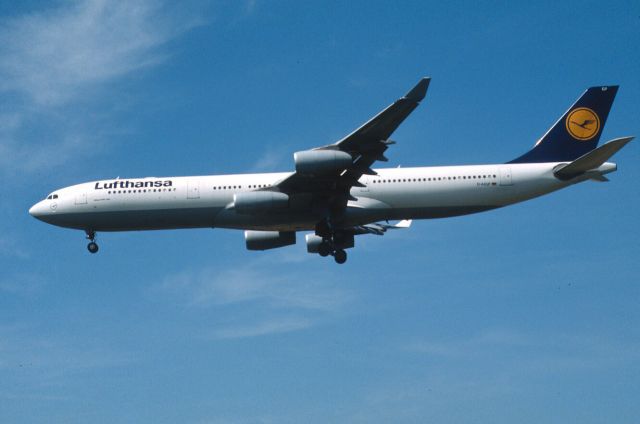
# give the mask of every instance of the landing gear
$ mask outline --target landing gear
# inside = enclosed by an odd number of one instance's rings
[[[87,237],[86,238],[90,241],[87,246],[88,251],[93,254],[97,253],[99,249],[98,245],[95,241],[96,236],[95,231],[91,230],[86,230]]]
[[[346,263],[347,257],[346,248],[354,247],[353,234],[349,233],[342,229],[334,227],[331,219],[327,218],[317,223],[315,230],[317,236],[322,237],[323,241],[318,247],[317,251],[320,256],[325,257],[331,255],[333,256],[336,263],[341,264]]]
[[[99,249],[99,246],[94,242],[89,242],[87,246],[88,251],[93,254],[97,253]]]
[[[339,264],[343,264],[346,262],[347,258],[347,254],[345,250],[339,249],[334,252],[334,258],[335,262]]]
[[[318,252],[320,256],[325,257],[331,254],[332,248],[332,247],[329,242],[325,241],[318,247]]]

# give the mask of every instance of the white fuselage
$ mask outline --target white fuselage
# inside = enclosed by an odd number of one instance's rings
[[[288,231],[311,230],[327,212],[305,202],[304,195],[291,199],[290,207],[263,214],[240,214],[233,208],[234,194],[264,189],[275,185],[291,173],[265,173],[229,175],[105,180],[80,184],[58,190],[32,207],[29,213],[46,222],[64,227],[95,231],[114,231],[216,227],[223,228]],[[560,189],[578,181],[559,181],[552,172],[559,163],[534,163],[460,166],[378,169],[376,176],[364,176],[359,180],[365,187],[351,189],[351,194],[356,200],[349,201],[344,220],[344,225],[359,225],[387,219],[425,219],[461,215],[493,209],[529,199]],[[598,169],[604,174],[615,170],[615,164],[606,163]]]

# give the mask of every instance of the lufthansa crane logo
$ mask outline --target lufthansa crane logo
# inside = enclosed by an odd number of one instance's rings
[[[598,132],[600,128],[600,121],[598,116],[593,110],[586,108],[577,108],[569,113],[566,119],[566,128],[571,136],[580,141],[587,141],[593,138]]]

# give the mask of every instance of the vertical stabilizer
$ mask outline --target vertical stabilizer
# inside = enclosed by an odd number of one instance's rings
[[[589,88],[547,132],[536,144],[533,149],[508,163],[534,163],[572,161],[596,148],[619,86],[599,86]]]

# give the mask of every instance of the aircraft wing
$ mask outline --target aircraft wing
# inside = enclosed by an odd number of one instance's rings
[[[370,168],[375,161],[387,161],[384,153],[393,142],[388,138],[419,104],[424,99],[430,82],[430,78],[423,78],[407,94],[393,103],[360,127],[336,143],[316,148],[304,153],[323,151],[329,153],[333,151],[347,159],[343,166],[325,173],[315,174],[300,172],[296,162],[296,172],[278,183],[276,188],[285,193],[312,193],[317,201],[325,200],[326,206],[333,210],[343,210],[351,197],[349,193],[352,186],[362,186],[358,181],[363,174],[376,175]],[[351,160],[347,157],[344,152],[351,156]]]

